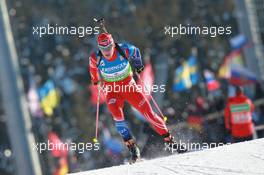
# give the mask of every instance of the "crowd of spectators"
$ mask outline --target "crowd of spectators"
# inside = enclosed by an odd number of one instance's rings
[[[159,63],[162,55],[166,55],[168,62],[168,80],[163,109],[164,113],[169,117],[169,126],[175,126],[182,122],[192,125],[188,132],[183,128],[177,133],[186,139],[193,138],[202,142],[218,142],[225,141],[226,137],[224,127],[223,116],[212,120],[201,120],[208,114],[223,110],[227,94],[226,85],[222,86],[218,96],[208,94],[205,87],[198,85],[194,87],[187,93],[176,93],[171,89],[173,82],[174,71],[190,54],[193,47],[198,48],[198,60],[201,70],[206,68],[216,72],[224,57],[230,50],[228,36],[218,36],[214,38],[200,35],[190,36],[182,36],[175,38],[169,38],[164,35],[164,26],[168,25],[185,24],[200,26],[232,26],[233,36],[238,33],[233,1],[225,0],[217,0],[213,1],[207,0],[200,1],[196,0],[187,1],[183,0],[154,1],[150,0],[121,1],[113,0],[108,1],[98,0],[85,1],[49,0],[9,0],[8,5],[10,18],[24,83],[25,93],[28,93],[33,81],[38,88],[48,80],[53,80],[60,95],[60,103],[51,117],[47,117],[43,114],[39,116],[31,116],[33,124],[33,131],[37,142],[47,142],[49,132],[55,132],[62,142],[91,142],[94,136],[95,116],[95,106],[91,103],[90,78],[87,69],[90,52],[96,48],[96,36],[92,35],[83,37],[68,35],[49,35],[41,37],[34,35],[32,28],[38,26],[44,26],[48,24],[67,26],[94,26],[93,17],[104,17],[108,29],[117,41],[128,41],[136,45],[140,48],[143,56],[145,51],[149,50],[153,67]],[[101,105],[100,116],[100,137],[102,142],[100,152],[92,151],[87,151],[81,154],[74,152],[69,153],[67,158],[69,171],[73,172],[115,165],[123,163],[127,153],[122,149],[112,148],[111,144],[122,144],[113,126],[112,118],[104,105]],[[139,144],[142,148],[143,154],[147,157],[151,157],[153,152],[157,147],[149,147],[150,143],[158,145],[159,141],[149,126],[137,119],[131,109],[126,106],[125,113],[131,127],[139,140]],[[53,174],[59,166],[62,159],[53,155],[47,151],[39,156],[44,174]],[[260,123],[264,120],[263,106],[256,110],[256,121]],[[258,99],[264,97],[260,86],[255,96],[251,98]],[[108,142],[109,134],[112,139]],[[2,171],[1,161],[1,156],[0,167]],[[190,133],[185,135],[181,133]]]

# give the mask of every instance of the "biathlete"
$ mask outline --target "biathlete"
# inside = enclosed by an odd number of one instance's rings
[[[89,62],[89,67],[92,83],[95,84],[102,82],[103,86],[111,90],[103,91],[105,92],[106,102],[108,109],[112,115],[114,120],[117,131],[119,132],[124,142],[131,154],[131,161],[135,162],[140,159],[140,151],[132,134],[125,120],[123,109],[124,101],[126,101],[139,111],[146,119],[156,132],[163,138],[165,143],[174,148],[175,146],[178,152],[184,152],[186,151],[175,142],[173,137],[166,126],[165,121],[159,115],[154,112],[149,102],[146,98],[143,92],[139,90],[137,85],[133,77],[133,70],[139,74],[144,68],[141,57],[140,50],[135,46],[125,43],[115,43],[111,35],[111,34],[105,32],[98,35],[97,41],[99,50],[91,54]],[[123,91],[113,91],[114,86],[129,86],[129,90]],[[128,88],[119,88],[123,90]]]

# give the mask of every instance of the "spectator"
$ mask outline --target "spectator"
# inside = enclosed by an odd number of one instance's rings
[[[253,140],[254,126],[252,119],[252,114],[254,110],[254,106],[250,99],[246,96],[244,95],[243,90],[241,87],[237,86],[235,88],[236,95],[233,97],[228,98],[227,105],[226,105],[224,117],[225,117],[225,126],[227,130],[231,135],[234,143],[250,140]]]

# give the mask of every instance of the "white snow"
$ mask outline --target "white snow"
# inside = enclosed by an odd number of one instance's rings
[[[83,172],[75,173],[70,175],[172,175],[176,174],[191,175],[203,174],[208,175],[254,175],[252,174],[260,175],[264,175],[264,139],[258,139],[251,141],[223,146],[211,149],[200,151],[187,153],[179,155],[174,155],[166,157],[149,160],[145,160],[132,165],[123,165],[100,169]]]

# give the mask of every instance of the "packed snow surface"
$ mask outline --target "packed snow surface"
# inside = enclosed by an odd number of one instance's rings
[[[252,174],[260,175],[264,175],[264,139],[258,139],[252,141],[222,146],[215,148],[205,150],[201,151],[191,152],[179,155],[173,155],[166,157],[149,160],[145,160],[141,162],[136,163],[132,165],[123,165],[100,169],[83,172],[75,173],[71,175],[176,175],[174,174],[193,175],[201,174],[210,175],[254,175]]]

